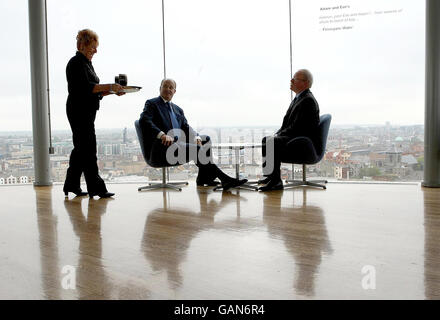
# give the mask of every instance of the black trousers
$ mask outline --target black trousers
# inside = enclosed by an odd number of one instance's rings
[[[97,162],[96,136],[94,123],[96,115],[96,111],[93,111],[86,114],[79,115],[73,112],[68,112],[68,119],[71,127],[74,147],[71,153],[70,158],[69,165],[64,186],[64,190],[78,190],[80,187],[80,182],[81,174],[84,173],[87,186],[87,190],[89,194],[105,193],[107,190],[103,179],[99,176],[99,172]]]
[[[178,141],[167,147],[163,145],[159,139],[154,142],[151,149],[150,158],[156,166],[167,165],[181,165],[190,161],[194,161],[199,170],[197,180],[202,182],[211,181],[218,177],[221,180],[227,179],[228,176],[221,171],[212,161],[210,145],[210,136],[201,136],[202,140],[202,147],[194,143],[182,142]]]
[[[272,179],[281,179],[281,173],[280,169],[281,163],[281,155],[287,144],[292,138],[287,136],[268,136],[263,138],[262,143],[263,171],[263,175],[271,178]]]

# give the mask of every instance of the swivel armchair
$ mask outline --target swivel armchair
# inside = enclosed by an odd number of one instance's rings
[[[159,163],[152,159],[152,152],[146,146],[144,139],[143,132],[140,125],[139,120],[136,120],[134,124],[142,152],[144,158],[147,164],[155,168],[162,168],[162,183],[152,182],[148,182],[148,186],[139,187],[137,191],[146,190],[150,190],[154,189],[167,188],[180,191],[183,190],[179,187],[182,185],[188,185],[188,182],[169,182],[169,177],[168,168],[175,165],[170,165],[163,161]]]
[[[303,180],[287,180],[284,188],[300,186],[311,186],[326,189],[325,183],[327,183],[327,180],[315,180],[309,181],[306,177],[306,165],[310,165],[315,164],[321,161],[325,154],[326,145],[332,116],[329,114],[325,114],[320,117],[319,134],[321,141],[321,145],[317,150],[309,137],[297,137],[288,142],[287,146],[281,157],[281,161],[285,163],[291,163],[293,168],[293,164],[302,164],[303,168],[302,172]],[[292,177],[293,175],[293,169],[292,171]]]

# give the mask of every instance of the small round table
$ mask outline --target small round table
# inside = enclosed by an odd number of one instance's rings
[[[234,150],[235,152],[235,157],[236,161],[235,165],[236,173],[236,178],[239,179],[240,177],[240,150],[242,150],[248,148],[259,148],[263,147],[261,143],[241,143],[237,142],[239,143],[221,143],[213,145],[212,146],[213,149],[219,149],[217,150],[225,149]],[[255,184],[255,182],[248,182],[238,187],[235,188],[238,189],[245,189],[257,191],[258,187],[251,184]],[[220,185],[219,187],[215,187],[214,190],[222,189]]]

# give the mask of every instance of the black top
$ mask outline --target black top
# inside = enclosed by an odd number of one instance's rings
[[[93,89],[95,85],[99,84],[99,79],[94,70],[92,63],[80,52],[76,52],[76,55],[69,60],[66,69],[66,74],[68,85],[67,112],[96,112],[99,108],[99,102],[102,98],[102,95],[98,93],[93,93]]]

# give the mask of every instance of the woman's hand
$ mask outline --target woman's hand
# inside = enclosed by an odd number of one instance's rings
[[[116,87],[116,90],[114,90],[116,95],[120,96],[125,94],[126,93],[121,90],[123,90],[123,86],[120,86],[122,85],[116,83],[114,86]]]
[[[111,91],[112,91],[119,96],[125,94],[125,92],[122,92],[123,88],[120,84],[116,83],[115,84],[111,84]]]

